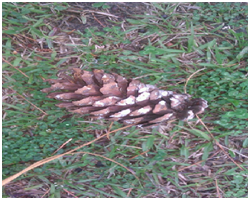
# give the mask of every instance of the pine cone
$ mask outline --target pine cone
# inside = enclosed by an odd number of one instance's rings
[[[197,114],[203,113],[207,105],[207,101],[200,98],[191,99],[190,94],[178,94],[172,91],[167,91],[161,90],[152,85],[144,84],[137,80],[129,79],[129,80],[115,73],[108,74],[101,70],[96,69],[91,72],[79,69],[80,68],[72,68],[72,76],[67,75],[64,71],[59,72],[58,75],[59,79],[48,79],[44,81],[52,84],[50,88],[43,89],[42,92],[51,93],[46,97],[57,99],[63,102],[55,105],[61,108],[65,108],[71,112],[81,114],[89,114],[95,118],[103,118],[121,122],[127,125],[134,124],[139,124],[143,126],[147,126],[174,119],[187,120],[192,119]],[[58,92],[50,92],[58,90]]]

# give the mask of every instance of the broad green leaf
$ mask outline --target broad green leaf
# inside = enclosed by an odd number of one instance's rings
[[[202,156],[202,160],[206,160],[208,158],[209,154],[213,149],[213,144],[214,143],[211,142],[207,143],[204,149],[204,152]]]
[[[53,184],[51,184],[50,191],[49,191],[51,195],[54,195],[55,191],[55,185]]]
[[[216,40],[215,39],[211,41],[198,47],[197,49],[202,50],[209,47],[211,48],[216,42]]]
[[[230,157],[234,158],[235,157],[235,153],[233,151],[229,150],[228,152],[230,156]]]
[[[215,32],[220,29],[224,26],[224,23],[221,24],[221,25],[210,31],[211,33]]]
[[[112,186],[112,187],[118,195],[119,195],[124,198],[128,198],[127,197],[126,193],[122,191],[119,187],[115,186]]]
[[[243,142],[243,148],[247,148],[248,146],[248,138],[246,138]]]
[[[53,43],[51,39],[50,38],[46,38],[47,46],[48,44],[49,49],[52,49],[53,47]]]
[[[96,2],[98,3],[93,3],[92,6],[93,7],[97,8],[102,6],[106,3],[102,2]]]
[[[182,146],[180,149],[180,153],[183,157],[184,155],[186,160],[187,160],[189,156],[189,151],[188,147],[187,147],[183,145]]]
[[[64,59],[59,59],[61,60],[54,65],[57,66],[57,67],[64,63],[69,59],[67,58],[62,58]]]
[[[87,22],[87,17],[84,15],[82,15],[81,18],[83,24],[86,24]]]
[[[243,119],[247,119],[248,117],[248,110],[247,109],[239,108],[240,109],[236,109],[235,112],[235,116],[238,118]]]
[[[14,60],[13,65],[14,66],[18,66],[19,64],[23,59],[20,57],[18,57]]]
[[[22,24],[13,19],[12,20],[10,19],[5,19],[7,20],[9,24],[13,24],[18,26],[22,26]],[[4,30],[4,32],[5,32],[5,31]]]
[[[167,154],[168,153],[164,150],[161,149],[157,151],[157,153],[153,159],[153,160],[157,160],[158,161],[163,159],[166,158]]]
[[[233,176],[234,180],[232,181],[238,185],[242,183],[243,182],[243,178],[245,177],[241,176],[243,175],[237,174]]]
[[[40,10],[33,8],[29,8],[29,10],[35,13],[42,14],[46,13],[48,11],[46,10]]]
[[[28,84],[32,84],[34,79],[34,75],[32,74],[30,74],[29,77]]]
[[[45,185],[41,184],[39,184],[37,185],[25,188],[24,189],[25,191],[34,189],[43,187]]]
[[[11,107],[18,110],[23,111],[23,108],[20,108],[14,105],[6,103],[3,102],[2,105],[5,106]]]
[[[191,35],[189,36],[188,43],[188,53],[189,53],[193,50],[194,42],[194,31],[193,24],[191,21],[191,28],[190,26]]]
[[[208,48],[207,51],[207,60],[209,64],[211,61],[211,55],[210,48]]]
[[[154,137],[152,136],[148,138],[146,143],[147,149],[151,149],[154,143]]]
[[[244,55],[248,53],[248,47],[246,47],[243,49],[242,50],[236,57],[238,59],[244,58],[243,57]]]
[[[143,142],[142,145],[142,150],[145,151],[149,150],[153,145],[154,139],[154,137],[152,136],[148,138],[147,141]]]
[[[208,63],[198,63],[197,65],[208,67],[217,67],[219,66],[214,64]]]
[[[31,26],[30,29],[31,33],[34,35],[38,36],[40,38],[44,37],[44,36],[41,31]],[[35,39],[35,36],[34,37]]]
[[[195,135],[199,137],[201,137],[209,141],[211,140],[210,136],[206,133],[197,129],[191,129],[184,127],[180,127],[182,128],[189,131]]]
[[[3,30],[2,33],[11,34],[18,34],[20,30],[20,28],[16,27],[11,27],[11,29],[7,30]]]
[[[55,58],[57,54],[56,50],[55,52],[54,50],[51,54],[51,59],[54,60],[55,60]]]
[[[40,18],[33,26],[35,28],[39,26],[39,25],[42,26],[40,24],[43,22],[44,18]]]
[[[217,45],[215,45],[215,57],[218,64],[222,64],[221,54],[219,52]]]

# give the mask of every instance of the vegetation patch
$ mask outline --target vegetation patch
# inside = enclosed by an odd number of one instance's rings
[[[36,197],[72,198],[77,197],[115,197],[119,198],[132,197],[140,198],[151,197],[155,198],[178,197],[201,198],[218,197],[248,197],[247,183],[248,141],[247,137],[248,107],[247,89],[248,71],[248,36],[248,10],[247,3],[127,3],[84,3],[49,3],[45,2],[29,3],[20,2],[16,3],[4,2],[2,6],[3,27],[3,71],[3,117],[2,130],[3,180],[41,160],[53,156],[58,156],[89,142],[94,141],[72,152],[30,170],[3,186],[3,197],[21,198]],[[164,90],[170,90],[182,93],[186,92],[195,97],[207,100],[209,106],[204,114],[188,122],[178,121],[162,124],[157,128],[152,129],[133,127],[124,128],[122,124],[101,120],[94,120],[88,116],[80,116],[54,106],[58,101],[48,98],[41,90],[50,86],[42,80],[56,78],[58,71],[79,66],[83,70],[102,69],[107,73],[114,72],[128,78],[140,79],[141,82],[154,85]],[[104,134],[108,135],[95,141]]]

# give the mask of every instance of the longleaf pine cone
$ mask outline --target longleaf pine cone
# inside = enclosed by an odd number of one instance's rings
[[[207,105],[207,101],[201,98],[196,98],[192,99],[190,94],[181,94],[171,91],[160,90],[155,86],[142,83],[139,80],[127,79],[115,73],[107,74],[103,70],[95,69],[93,72],[82,70],[78,68],[71,69],[72,75],[67,75],[65,71],[59,72],[58,75],[59,79],[46,79],[45,81],[51,84],[51,87],[41,90],[42,92],[49,93],[47,97],[59,100],[62,102],[55,105],[61,108],[65,108],[71,112],[81,114],[89,114],[93,117],[98,119],[103,118],[124,123],[126,125],[137,125],[148,126],[175,119],[186,120],[192,119],[197,114],[203,113]]]

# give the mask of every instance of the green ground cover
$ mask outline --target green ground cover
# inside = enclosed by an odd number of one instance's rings
[[[116,3],[78,3],[2,3],[3,28],[2,46],[3,58],[2,70],[3,94],[2,147],[3,165],[2,174],[4,179],[13,175],[38,161],[51,156],[63,144],[71,138],[73,139],[55,154],[64,153],[109,131],[110,121],[93,121],[88,116],[79,117],[53,105],[58,101],[49,99],[40,90],[48,86],[43,79],[56,77],[58,70],[77,67],[89,70],[94,69],[103,69],[107,72],[115,72],[129,78],[139,78],[142,82],[156,85],[163,89],[172,90],[184,93],[184,87],[191,96],[207,99],[209,106],[205,113],[200,116],[209,131],[196,119],[188,123],[180,121],[169,124],[163,124],[157,129],[144,129],[132,127],[110,134],[110,140],[102,139],[79,150],[97,154],[105,157],[96,156],[88,153],[70,154],[36,168],[22,175],[5,186],[3,197],[169,197],[246,197],[248,192],[247,187],[247,164],[248,140],[247,136],[248,86],[248,36],[248,11],[247,3]],[[121,128],[123,124],[113,123],[111,130]],[[129,171],[115,162],[127,167],[135,173]]]

